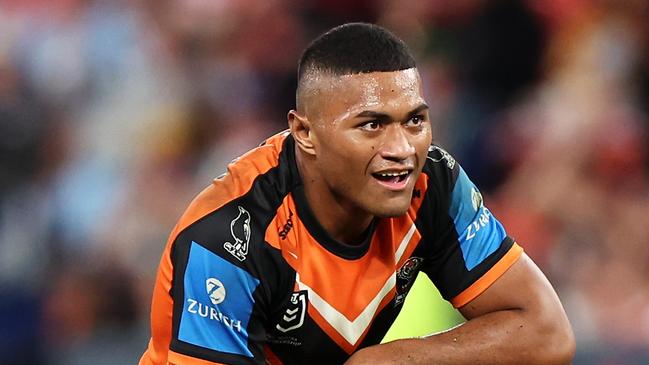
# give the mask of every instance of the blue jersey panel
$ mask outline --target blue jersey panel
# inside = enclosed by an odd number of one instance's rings
[[[195,242],[192,242],[186,271],[184,275],[184,306],[180,321],[178,338],[183,341],[212,350],[253,357],[247,345],[248,337],[247,328],[254,304],[253,293],[259,284],[258,280],[242,269],[232,264]]]
[[[480,193],[460,166],[458,177],[452,193],[450,211],[449,213],[453,220],[459,239],[460,246],[467,270],[471,270],[499,248],[501,243],[506,237],[506,233],[502,225],[483,204],[482,197]]]

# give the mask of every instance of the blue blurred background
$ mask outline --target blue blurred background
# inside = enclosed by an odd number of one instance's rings
[[[484,193],[487,204],[548,275],[564,302],[578,339],[578,364],[648,364],[649,352],[649,2],[644,0],[354,0],[0,0],[0,360],[1,364],[135,364],[148,341],[148,312],[155,270],[168,234],[190,199],[224,169],[228,161],[286,126],[286,111],[293,107],[297,59],[308,41],[332,26],[350,21],[371,21],[387,26],[409,43],[417,56],[435,123],[435,140],[455,155]],[[430,286],[421,286],[409,305],[408,319],[400,322],[395,336],[444,328],[460,320],[448,307],[437,314],[429,309]]]

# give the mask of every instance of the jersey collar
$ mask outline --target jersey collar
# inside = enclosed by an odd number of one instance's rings
[[[376,225],[377,219],[373,219],[369,227],[364,233],[364,238],[361,244],[355,245],[350,245],[339,241],[333,238],[325,229],[316,218],[311,208],[308,203],[304,190],[304,186],[299,174],[295,156],[294,141],[292,136],[288,136],[286,146],[291,166],[291,170],[295,172],[295,178],[299,180],[292,191],[296,207],[298,216],[314,239],[322,246],[330,252],[340,257],[351,260],[359,259],[368,252]]]

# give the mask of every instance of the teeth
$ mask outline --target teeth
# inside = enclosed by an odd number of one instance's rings
[[[394,177],[407,175],[409,173],[406,171],[402,171],[404,172],[396,172],[380,173],[379,175],[383,177]]]

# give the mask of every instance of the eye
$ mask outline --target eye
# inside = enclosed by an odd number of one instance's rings
[[[425,119],[424,116],[420,115],[414,115],[416,116],[412,116],[407,122],[408,125],[413,126],[419,126],[424,123]]]
[[[368,121],[361,124],[359,126],[362,130],[369,131],[376,131],[381,128],[381,124],[379,121],[375,120],[370,120],[372,121]]]

